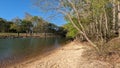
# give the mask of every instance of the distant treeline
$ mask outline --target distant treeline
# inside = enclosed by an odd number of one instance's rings
[[[0,18],[0,33],[18,33],[18,37],[19,35],[19,33],[32,33],[30,34],[35,33],[53,33],[58,35],[65,36],[67,32],[66,33],[66,29],[65,31],[64,28],[58,26],[52,23],[50,23],[46,21],[40,17],[36,16],[33,16],[27,13],[26,12],[25,17],[24,19],[21,19],[17,17],[13,19],[10,21],[8,21],[2,18]]]

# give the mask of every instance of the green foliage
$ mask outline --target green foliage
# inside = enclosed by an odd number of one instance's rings
[[[13,24],[11,24],[10,29],[15,30],[16,30],[17,33],[21,32],[21,24],[22,20],[17,17],[18,18],[15,18],[11,21],[13,21]]]
[[[64,28],[68,31],[66,35],[66,37],[70,37],[74,38],[76,36],[78,32],[73,26],[71,23],[68,23],[64,25],[63,28]]]
[[[0,18],[0,32],[5,32],[5,28],[6,22],[4,19]]]
[[[30,30],[31,32],[31,29],[33,26],[31,21],[23,20],[21,24],[22,29],[29,32]]]
[[[13,25],[12,23],[10,29],[17,30],[15,31],[19,32],[21,31],[21,27],[18,25],[14,23]]]

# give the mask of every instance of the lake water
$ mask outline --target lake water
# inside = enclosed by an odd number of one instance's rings
[[[14,39],[0,39],[0,63],[2,63],[9,60],[9,62],[11,62],[15,60],[22,59],[26,58],[24,57],[29,57],[35,55],[33,56],[37,56],[39,53],[39,55],[45,52],[50,51],[61,46],[61,45],[64,41],[63,39],[59,38],[18,38]]]

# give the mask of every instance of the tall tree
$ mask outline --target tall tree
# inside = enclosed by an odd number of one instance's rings
[[[11,24],[11,29],[17,30],[16,31],[18,34],[18,38],[19,36],[20,31],[21,33],[21,26],[22,20],[17,17],[12,20],[13,22],[13,24]]]
[[[2,18],[0,18],[0,32],[5,32],[5,27],[6,21]]]
[[[31,34],[32,32],[33,25],[31,21],[25,20],[23,20],[21,24],[22,25],[22,29],[26,32],[26,37],[28,32],[29,33]]]

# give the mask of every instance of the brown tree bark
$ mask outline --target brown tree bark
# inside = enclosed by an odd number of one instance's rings
[[[120,38],[120,2],[118,0],[118,32]]]

